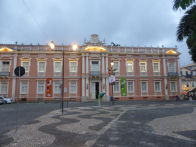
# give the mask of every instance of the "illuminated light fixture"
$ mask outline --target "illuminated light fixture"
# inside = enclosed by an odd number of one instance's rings
[[[170,50],[165,53],[167,54],[177,54],[177,52],[173,50]]]
[[[73,43],[72,47],[73,51],[75,51],[79,48],[78,47],[77,43]]]
[[[113,67],[114,63],[115,62],[111,62],[111,67]]]
[[[97,52],[105,52],[107,50],[105,48],[97,46],[89,46],[85,48],[84,51],[88,51]]]
[[[11,49],[6,47],[4,47],[0,49],[0,52],[12,52],[15,51]]]
[[[55,49],[55,45],[56,46],[54,42],[55,41],[50,41],[52,42],[48,42],[50,43],[48,44],[51,49]]]

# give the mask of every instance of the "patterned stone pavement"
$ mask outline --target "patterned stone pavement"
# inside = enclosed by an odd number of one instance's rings
[[[100,146],[123,146],[121,147],[130,146],[179,146],[196,146],[196,108],[195,104],[189,103],[176,104],[170,103],[161,104],[157,103],[142,105],[138,104],[132,105],[116,105],[112,106],[108,105],[100,106],[84,106],[68,108],[65,109],[64,115],[60,115],[59,109],[52,111],[35,119],[33,123],[21,125],[18,129],[14,129],[4,134],[9,141],[1,145],[8,147],[32,147],[46,146],[53,147],[61,147]]]

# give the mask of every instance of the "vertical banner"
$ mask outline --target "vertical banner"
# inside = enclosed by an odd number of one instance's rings
[[[52,93],[53,89],[52,84],[52,78],[47,78],[46,81],[46,97],[52,97]]]
[[[127,96],[126,83],[126,78],[121,78],[121,96]]]

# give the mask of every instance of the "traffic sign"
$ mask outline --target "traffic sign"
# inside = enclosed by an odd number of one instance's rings
[[[20,77],[24,75],[25,73],[25,68],[21,66],[19,66],[15,68],[14,72],[16,76]]]

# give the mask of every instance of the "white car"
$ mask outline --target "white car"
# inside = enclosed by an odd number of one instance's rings
[[[4,103],[9,104],[10,104],[14,101],[13,100],[12,98],[7,98],[3,96],[0,96],[2,99],[3,97]]]

